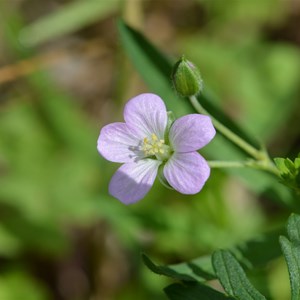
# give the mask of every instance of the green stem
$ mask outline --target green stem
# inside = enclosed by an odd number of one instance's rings
[[[276,175],[277,176],[281,176],[278,170],[272,161],[269,157],[267,152],[263,149],[259,150],[255,148],[247,142],[237,135],[208,113],[197,100],[196,96],[190,96],[189,98],[191,103],[197,112],[203,114],[210,116],[215,127],[220,133],[239,147],[255,159],[244,162],[230,162],[218,161],[210,162],[210,167],[215,168],[250,167],[266,171]]]
[[[208,161],[209,166],[212,168],[247,168],[245,167],[253,168],[266,171],[280,177],[280,173],[273,163],[269,161],[270,162],[263,161],[249,160],[247,161]]]
[[[263,157],[262,152],[256,149],[225,126],[207,112],[198,101],[196,97],[197,96],[190,96],[189,98],[193,106],[196,110],[199,113],[203,114],[208,115],[211,117],[213,124],[218,131],[242,149],[251,156],[256,159],[261,160]]]
[[[213,168],[242,168],[247,166],[245,162],[235,161],[207,161],[210,167]]]

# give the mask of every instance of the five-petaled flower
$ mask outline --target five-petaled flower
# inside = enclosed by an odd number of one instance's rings
[[[124,117],[125,123],[121,122],[113,123],[103,127],[98,138],[97,148],[100,154],[109,161],[120,163],[124,163],[113,176],[109,185],[110,194],[126,204],[133,203],[143,198],[153,185],[159,167],[163,166],[163,176],[173,188],[183,194],[194,194],[199,192],[210,175],[210,169],[206,161],[197,151],[211,141],[215,135],[215,130],[209,117],[201,114],[189,114],[178,119],[168,128],[168,117],[165,105],[161,98],[153,94],[142,94],[129,100],[124,109]]]

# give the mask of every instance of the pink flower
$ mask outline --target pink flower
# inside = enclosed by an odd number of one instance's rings
[[[210,169],[206,161],[197,151],[211,141],[215,135],[215,130],[209,117],[204,115],[192,114],[184,116],[176,120],[168,130],[168,117],[165,105],[161,98],[153,94],[142,94],[129,100],[124,109],[124,117],[125,123],[121,122],[109,124],[102,128],[98,141],[97,148],[100,154],[109,161],[120,163],[124,163],[113,176],[109,185],[109,193],[127,205],[138,201],[146,195],[152,186],[157,175],[158,169],[162,165],[164,177],[174,189],[183,194],[194,194],[200,191],[210,175]]]

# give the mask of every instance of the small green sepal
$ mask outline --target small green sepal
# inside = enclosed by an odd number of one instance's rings
[[[297,159],[296,157],[293,162],[290,158],[275,158],[274,161],[280,173],[281,181],[282,183],[296,191],[299,195],[300,193],[300,154],[299,152]]]
[[[158,172],[157,176],[161,184],[168,189],[173,190],[175,189],[171,186],[170,185],[166,179],[163,173],[163,166],[161,165],[158,170]]]
[[[202,91],[203,87],[203,82],[199,71],[194,65],[194,64],[189,61],[182,56],[178,62],[174,65],[172,73],[172,80],[174,87],[178,94],[184,97],[194,96],[198,94]]]

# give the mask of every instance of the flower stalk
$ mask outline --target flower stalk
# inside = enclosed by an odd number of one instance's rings
[[[255,148],[220,122],[208,113],[199,102],[196,96],[194,95],[189,97],[189,99],[194,108],[198,113],[207,115],[211,117],[213,124],[217,131],[218,131],[229,140],[231,141],[241,149],[255,159],[243,162],[232,162],[220,161],[210,162],[210,167],[215,168],[224,168],[249,167],[258,169],[266,171],[280,177],[279,171],[269,157],[268,153],[264,150],[259,150]]]
[[[248,160],[246,161],[208,161],[209,166],[212,168],[245,168],[247,167],[266,171],[273,174],[277,176],[281,176],[278,170],[275,166],[270,160],[271,164],[267,164],[266,165],[264,161]]]

